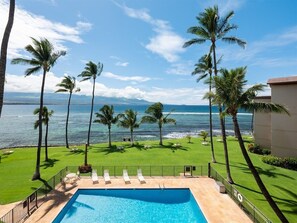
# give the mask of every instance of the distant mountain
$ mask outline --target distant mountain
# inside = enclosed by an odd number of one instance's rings
[[[38,93],[31,93],[9,92],[5,92],[4,97],[4,104],[39,104],[40,94]],[[98,104],[122,104],[143,105],[147,105],[152,103],[144,100],[123,98],[107,97],[95,96],[95,103]],[[69,94],[53,93],[45,93],[44,96],[44,104],[67,104],[68,100]],[[90,104],[91,102],[91,96],[79,95],[73,94],[72,97],[71,104]]]

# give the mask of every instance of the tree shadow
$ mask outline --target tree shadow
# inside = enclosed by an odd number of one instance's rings
[[[263,175],[273,178],[276,178],[280,176],[290,179],[294,179],[292,180],[296,179],[285,174],[277,173],[275,171],[276,168],[274,167],[273,166],[268,169],[266,168],[264,169],[260,167],[255,166],[256,169],[260,176]],[[239,162],[238,163],[236,163],[240,165],[238,165],[230,164],[230,167],[234,167],[240,169],[242,172],[247,173],[251,173],[250,169],[248,168],[247,164]],[[224,165],[225,165],[225,163],[218,162],[215,164]]]
[[[42,214],[38,220],[40,220],[41,221],[43,217],[47,215],[47,214],[52,212],[50,211],[55,208],[61,204],[67,202],[71,198],[73,194],[71,193],[65,193],[77,186],[73,185],[72,188],[67,188],[67,190],[63,192],[63,191],[56,190],[56,189],[51,192],[50,194],[45,197],[44,202],[47,202],[52,201],[45,210],[43,216]]]
[[[57,161],[60,161],[57,159],[48,159],[47,161],[43,161],[43,164],[39,166],[41,167],[45,167],[42,169],[46,169],[54,166]]]
[[[126,152],[125,149],[125,147],[123,146],[119,146],[113,145],[110,147],[106,147],[99,151],[105,153],[105,155],[107,155],[113,153],[122,153]]]
[[[280,200],[277,202],[281,203],[288,208],[292,210],[282,210],[283,212],[290,213],[297,213],[297,194],[293,192],[292,191],[278,185],[272,185],[275,187],[281,190],[285,193],[289,195],[292,199],[276,197],[277,196],[273,196],[274,198]]]
[[[67,151],[67,155],[66,153],[67,156],[73,155],[76,155],[83,154],[85,150],[83,149],[74,149]]]
[[[188,151],[188,148],[186,147],[184,147],[179,144],[174,143],[170,142],[168,143],[166,144],[168,145],[164,145],[160,146],[162,148],[169,149],[173,152],[178,151],[176,150],[181,150]]]

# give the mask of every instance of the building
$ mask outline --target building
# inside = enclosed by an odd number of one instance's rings
[[[255,143],[266,148],[271,148],[271,154],[280,157],[297,157],[297,76],[292,76],[290,77],[268,79],[268,83],[271,88],[271,96],[265,97],[257,97],[257,99],[255,100],[275,103],[283,105],[289,110],[290,116],[285,114],[267,113],[259,112],[255,113],[254,122],[254,133]]]

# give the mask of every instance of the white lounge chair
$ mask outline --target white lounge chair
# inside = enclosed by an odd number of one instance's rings
[[[94,170],[92,172],[92,177],[93,185],[95,183],[99,183],[98,178],[97,172],[98,171]]]
[[[130,183],[130,177],[129,179],[128,173],[126,169],[124,169],[123,172],[123,178],[125,182],[126,183]]]
[[[146,183],[145,179],[142,174],[142,170],[141,169],[137,169],[137,176],[141,184],[142,183]]]
[[[109,175],[109,171],[108,170],[104,170],[104,175],[103,176],[106,184],[109,183],[111,183],[110,176]]]

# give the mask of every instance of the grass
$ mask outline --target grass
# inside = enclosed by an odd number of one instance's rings
[[[124,146],[124,150],[120,151],[107,148],[107,144],[97,144],[90,147],[88,154],[88,163],[99,166],[105,165],[109,166],[166,165],[182,166],[186,164],[201,165],[206,165],[211,159],[210,146],[202,146],[202,138],[192,138],[192,144],[186,139],[165,140],[163,148],[159,146],[157,141],[148,141],[140,142],[138,146],[130,147],[129,143],[118,142],[113,145]],[[0,183],[1,187],[0,194],[0,204],[4,204],[24,199],[28,195],[43,183],[40,181],[31,181],[35,166],[36,148],[17,148],[12,154],[2,155],[0,166]],[[276,202],[291,223],[297,218],[297,189],[296,185],[297,175],[295,171],[284,169],[266,164],[261,161],[261,156],[249,153],[250,156],[258,170],[262,179]],[[257,185],[244,160],[237,142],[234,138],[228,138],[229,153],[232,177],[238,190],[244,195],[268,217],[274,222],[279,222],[277,218],[259,190]],[[60,170],[66,166],[78,166],[83,164],[84,160],[84,146],[78,146],[78,151],[72,152],[64,147],[54,147],[49,149],[49,154],[50,162],[41,162],[41,177],[46,180],[53,176]],[[225,176],[225,170],[223,148],[223,144],[214,140],[215,146],[215,152],[217,163],[212,165],[219,173]],[[175,148],[172,145],[175,143],[181,143],[181,148]],[[152,147],[144,150],[143,145],[149,145]]]

